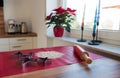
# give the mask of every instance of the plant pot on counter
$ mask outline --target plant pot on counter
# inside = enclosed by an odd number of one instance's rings
[[[64,33],[64,27],[56,26],[55,26],[53,30],[54,32],[54,36],[57,37],[62,37]]]

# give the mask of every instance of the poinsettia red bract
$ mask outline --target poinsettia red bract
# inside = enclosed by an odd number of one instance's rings
[[[56,25],[54,26],[59,26],[60,27],[61,26],[65,28],[69,33],[70,31],[71,23],[74,19],[74,16],[76,16],[76,12],[75,14],[76,10],[74,9],[69,8],[65,9],[61,7],[57,7],[59,8],[53,9],[53,11],[54,12],[50,13],[51,14],[46,17],[46,22],[47,20],[46,24],[48,24],[48,27],[52,24]]]

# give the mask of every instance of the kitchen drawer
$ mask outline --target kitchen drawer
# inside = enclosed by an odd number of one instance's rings
[[[9,51],[9,45],[0,45],[0,52],[7,51]]]
[[[9,40],[10,44],[14,44],[19,43],[17,44],[24,43],[32,43],[32,37],[23,37],[19,38],[10,38]]]
[[[0,45],[4,44],[8,44],[9,46],[9,42],[8,38],[1,38],[0,41]]]
[[[30,43],[26,43],[28,44],[16,44],[18,45],[12,44],[10,46],[10,50],[23,50],[28,49],[32,49],[32,44]]]

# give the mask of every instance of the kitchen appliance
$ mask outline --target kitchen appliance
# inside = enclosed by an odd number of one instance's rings
[[[9,19],[8,22],[8,34],[15,34],[16,32],[15,24],[15,20],[13,19]]]
[[[16,33],[24,34],[28,33],[28,31],[27,22],[23,21],[19,22],[21,21],[17,21],[13,19],[9,19],[8,22],[8,32],[7,30],[8,34],[18,34]]]
[[[21,33],[23,34],[27,33],[27,26],[26,22],[21,22]]]

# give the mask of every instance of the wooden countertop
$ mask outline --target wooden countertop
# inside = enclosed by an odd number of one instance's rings
[[[119,75],[120,69],[120,61],[115,60],[108,58],[100,58],[102,59],[98,59],[94,60],[94,63],[93,63],[89,65],[88,65],[84,63],[79,63],[68,65],[57,67],[49,69],[35,71],[27,73],[20,74],[14,75],[3,77],[0,78],[120,78],[120,73]]]
[[[5,33],[0,35],[0,38],[5,38],[18,37],[36,37],[37,35],[37,34],[32,32],[32,33],[20,34],[11,34]]]

